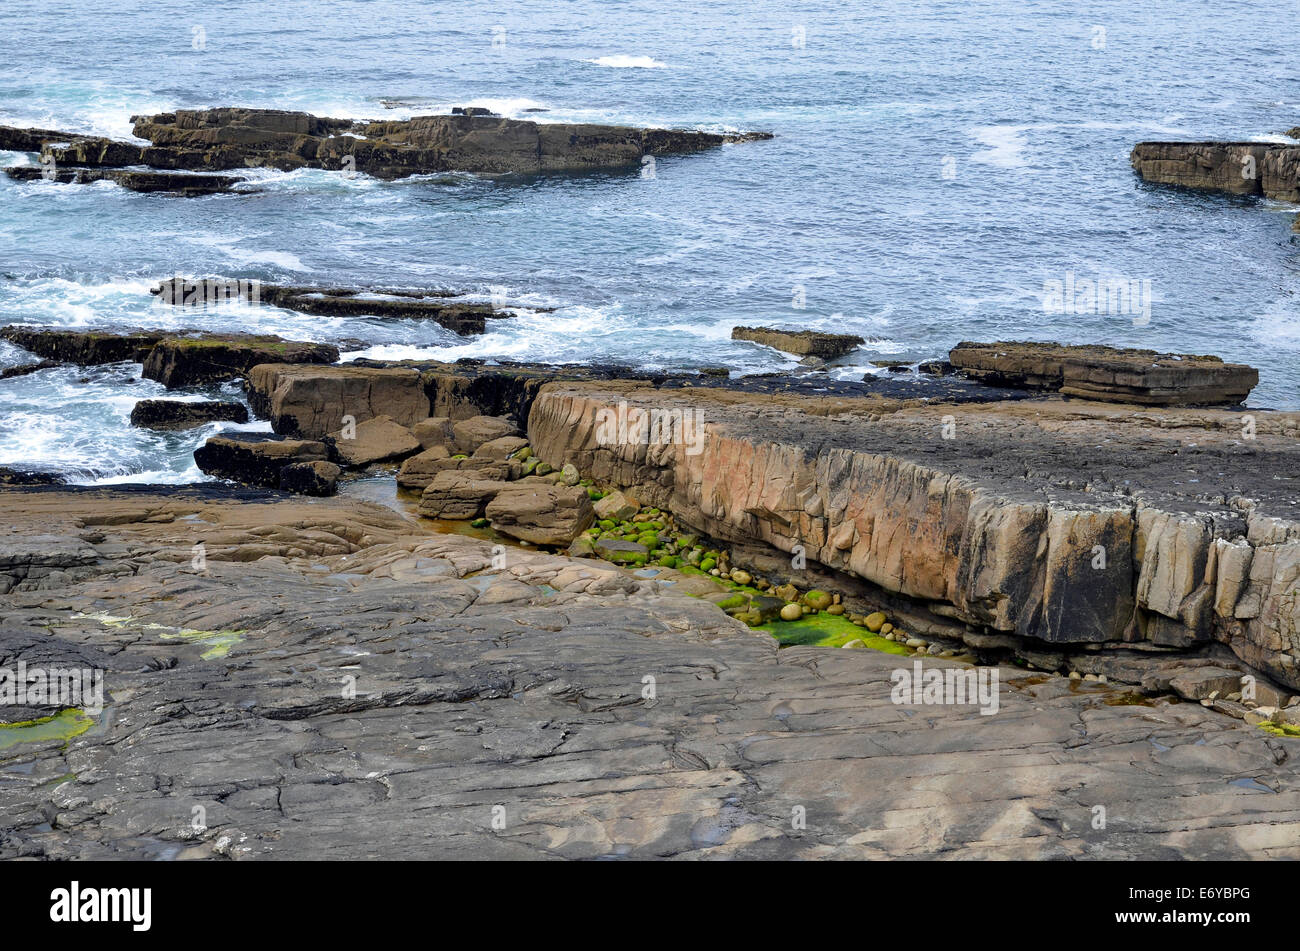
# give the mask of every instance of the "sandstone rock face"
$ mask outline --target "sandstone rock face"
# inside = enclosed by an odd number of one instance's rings
[[[288,364],[329,364],[338,360],[339,352],[334,345],[285,340],[273,335],[260,336],[237,334],[198,334],[191,336],[165,337],[156,344],[144,362],[142,376],[155,380],[170,388],[199,385],[242,377],[255,365],[273,362]]]
[[[83,331],[11,325],[0,329],[0,337],[41,357],[61,362],[82,365],[97,365],[119,362],[143,362],[151,350],[167,334],[160,330],[142,330],[123,333],[103,331]]]
[[[396,423],[409,428],[430,416],[430,404],[418,371],[410,369],[345,366],[297,366],[276,363],[252,367],[247,376],[247,390],[254,413],[270,419],[275,433],[319,438],[342,428],[348,415],[359,423],[379,416],[389,416]]]
[[[445,470],[436,474],[423,491],[418,509],[420,515],[434,519],[468,520],[482,516],[487,505],[500,492],[509,486],[507,482],[479,478],[476,471],[465,472],[454,470]]]
[[[281,469],[279,486],[283,491],[312,496],[333,496],[337,489],[337,481],[342,471],[341,467],[334,463],[321,461],[291,463]]]
[[[1300,201],[1300,146],[1292,146],[1250,142],[1140,142],[1132,150],[1131,163],[1136,172],[1146,181],[1245,195],[1258,195],[1285,201]]]
[[[863,338],[852,335],[834,334],[811,331],[792,331],[761,327],[748,327],[736,326],[731,333],[731,339],[751,341],[796,355],[816,357],[827,360],[834,359],[850,352],[865,342]]]
[[[508,481],[518,479],[521,474],[521,467],[519,463],[503,460],[494,460],[477,457],[456,458],[448,456],[444,447],[434,447],[408,459],[404,462],[397,478],[398,486],[413,490],[422,490],[441,472],[457,472],[469,480]]]
[[[0,493],[0,520],[10,529],[0,555],[0,656],[61,667],[103,669],[112,706],[84,734],[0,748],[0,860],[139,859],[655,859],[1259,859],[1300,858],[1292,806],[1300,771],[1295,745],[1196,704],[1110,705],[1121,691],[1002,667],[998,716],[964,705],[901,706],[891,701],[891,673],[900,659],[874,651],[777,646],[703,601],[599,563],[512,549],[501,568],[489,541],[425,532],[389,508],[353,500],[295,499],[205,485],[168,491],[10,489]],[[1092,805],[1100,799],[1123,804],[1123,832],[1092,830]],[[791,831],[791,803],[807,806],[808,830]],[[360,686],[351,700],[338,687],[344,662]],[[193,570],[189,552],[201,542],[208,552],[204,570]],[[641,697],[647,673],[657,678],[656,703]],[[195,804],[207,809],[206,829],[190,825]],[[511,817],[503,831],[491,826],[495,805]]]
[[[431,417],[415,424],[411,429],[425,450],[436,448],[442,448],[446,454],[450,454],[455,444],[452,423],[448,417]]]
[[[567,546],[594,521],[596,515],[585,491],[575,487],[529,483],[508,484],[486,504],[485,514],[494,529],[512,537],[535,544]]]
[[[157,159],[217,170],[264,165],[285,170],[307,167],[335,169],[349,168],[387,180],[428,172],[459,171],[491,174],[581,170],[638,165],[643,156],[697,151],[740,140],[771,137],[763,133],[735,136],[599,125],[544,124],[485,115],[422,116],[402,121],[359,122],[264,109],[221,108],[202,111],[185,110],[134,119],[133,133],[165,151]]]
[[[509,436],[517,436],[519,432],[518,428],[507,420],[497,417],[479,415],[453,423],[453,430],[456,446],[459,451],[466,453],[475,453],[483,444]]]
[[[348,430],[341,430],[330,435],[325,441],[339,461],[350,467],[361,467],[375,462],[409,456],[420,451],[420,442],[409,429],[395,422],[391,417],[384,415],[356,424],[354,432],[350,435]]]
[[[276,438],[260,434],[243,433],[212,437],[194,452],[195,463],[207,474],[249,485],[270,488],[280,487],[281,471],[291,464],[329,460],[324,442]]]
[[[505,435],[487,441],[479,445],[472,454],[476,457],[498,460],[505,460],[528,445],[527,439],[521,436]]]
[[[528,420],[531,443],[539,457],[572,463],[597,483],[627,486],[645,503],[670,509],[683,524],[736,544],[755,540],[788,553],[801,548],[808,559],[925,605],[938,617],[960,621],[974,634],[984,631],[1057,644],[1143,644],[1170,648],[1221,641],[1246,663],[1291,686],[1300,686],[1300,532],[1291,485],[1300,455],[1300,415],[1255,413],[1256,437],[1244,440],[1241,414],[1210,410],[1136,410],[1050,400],[963,406],[852,404],[772,399],[750,394],[604,387],[597,383],[553,383],[541,389]],[[704,420],[699,453],[683,444],[598,439],[600,413],[615,414],[621,401],[648,411],[690,410]]]
[[[129,418],[134,426],[159,430],[180,430],[193,428],[217,421],[244,423],[248,421],[248,411],[241,403],[226,401],[184,401],[151,399],[137,402]]]
[[[1145,405],[1234,405],[1242,402],[1258,382],[1258,371],[1252,367],[1225,363],[1216,357],[1158,353],[1154,351],[1028,342],[961,343],[949,353],[952,366],[969,378],[994,385],[1048,390],[1085,399]]]

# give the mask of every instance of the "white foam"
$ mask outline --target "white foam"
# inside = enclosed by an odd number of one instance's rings
[[[634,68],[657,69],[667,68],[667,64],[648,56],[638,56],[619,54],[584,60],[584,62],[603,67],[612,68]]]

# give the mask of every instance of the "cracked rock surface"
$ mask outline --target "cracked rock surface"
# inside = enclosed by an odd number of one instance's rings
[[[512,549],[471,537],[431,534],[391,509],[347,499],[309,500],[211,486],[176,490],[0,489],[0,515],[11,526],[0,576],[11,580],[0,602],[0,663],[103,669],[106,703],[88,730],[71,738],[12,743],[15,728],[0,729],[0,858],[781,858],[962,857],[1033,858],[1300,857],[1297,740],[1274,737],[1195,704],[1113,705],[1114,689],[1002,668],[999,712],[985,717],[976,706],[909,706],[892,703],[890,673],[905,660],[865,650],[777,647],[711,605],[607,565]],[[54,711],[0,707],[10,723]]]

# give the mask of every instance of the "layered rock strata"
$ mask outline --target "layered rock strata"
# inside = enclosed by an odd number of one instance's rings
[[[950,351],[949,361],[953,368],[967,378],[995,385],[1057,391],[1064,395],[1100,401],[1159,406],[1234,405],[1242,403],[1259,380],[1258,370],[1245,365],[1225,363],[1219,357],[1161,353],[1155,351],[1094,346],[1071,346],[1052,343],[1023,342],[961,343]]]
[[[1140,142],[1132,149],[1130,161],[1137,174],[1146,181],[1244,195],[1256,195],[1284,201],[1300,202],[1300,146],[1253,142]]]
[[[901,706],[890,699],[898,658],[868,650],[781,649],[711,605],[609,566],[512,549],[502,566],[488,541],[423,532],[389,509],[352,500],[285,501],[251,491],[103,489],[0,490],[0,517],[11,529],[0,559],[0,662],[102,670],[105,707],[99,713],[6,707],[0,742],[0,858],[88,859],[647,858],[1300,858],[1292,818],[1300,793],[1295,740],[1274,737],[1194,704],[1126,705],[1121,691],[1001,668],[997,716],[970,705]],[[59,713],[66,734],[27,738],[13,722]],[[1104,831],[1091,823],[1097,803],[1110,812]],[[804,828],[791,827],[794,804],[808,815]],[[925,667],[942,671],[960,666],[932,658]]]

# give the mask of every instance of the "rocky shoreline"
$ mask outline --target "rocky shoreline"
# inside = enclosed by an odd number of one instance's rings
[[[593,124],[543,123],[505,118],[481,109],[454,109],[450,115],[427,115],[401,121],[338,119],[282,110],[228,107],[132,117],[134,135],[147,145],[66,131],[0,127],[0,149],[40,153],[42,165],[5,169],[10,177],[24,182],[43,178],[79,184],[108,179],[132,190],[193,196],[233,191],[244,177],[213,174],[262,167],[285,171],[314,168],[364,174],[386,180],[443,172],[462,172],[483,175],[532,175],[640,167],[662,156],[695,153],[733,143],[771,139],[771,132],[725,134]]]

